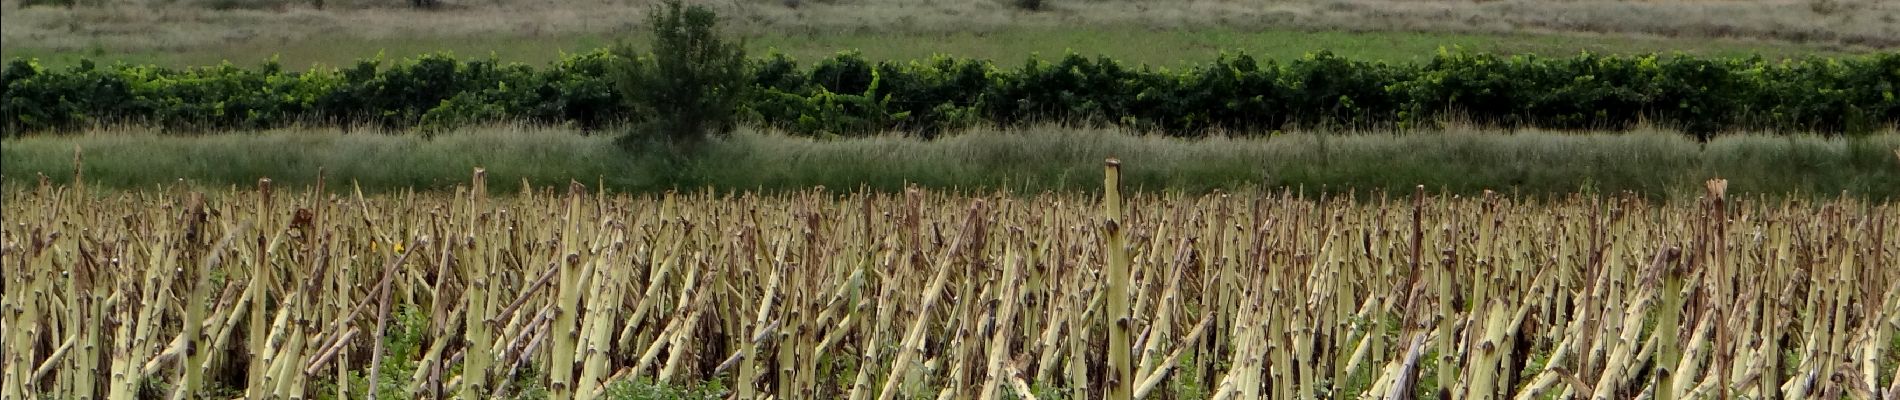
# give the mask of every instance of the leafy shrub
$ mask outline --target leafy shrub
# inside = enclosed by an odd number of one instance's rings
[[[205,8],[224,11],[233,10],[260,10],[281,9],[289,6],[288,1],[278,0],[197,0],[194,5]]]
[[[24,8],[38,6],[61,6],[70,8],[77,5],[77,0],[22,0],[19,4],[19,8]]]
[[[505,119],[507,115],[499,105],[481,101],[478,92],[464,92],[444,101],[441,105],[424,113],[419,126],[426,132],[434,133],[464,126],[495,122]]]
[[[870,61],[855,53],[842,53],[805,66],[781,54],[745,61],[735,44],[715,40],[710,13],[697,14],[688,9],[671,15],[670,32],[652,54],[636,54],[627,47],[569,55],[551,66],[539,68],[436,54],[400,61],[365,60],[347,68],[286,71],[271,62],[252,69],[227,64],[183,69],[85,62],[54,70],[30,60],[15,59],[0,67],[0,127],[8,134],[72,130],[100,124],[139,123],[181,131],[270,128],[295,123],[435,130],[498,120],[577,126],[591,131],[625,126],[688,143],[747,122],[812,136],[852,136],[894,131],[928,137],[975,124],[1015,125],[1051,122],[1085,126],[1118,125],[1179,136],[1319,127],[1413,129],[1449,119],[1502,128],[1627,130],[1642,122],[1681,129],[1702,138],[1737,130],[1862,134],[1900,123],[1900,53],[1778,61],[1649,55],[1548,58],[1443,51],[1427,63],[1398,65],[1353,60],[1322,52],[1282,63],[1233,54],[1179,72],[1133,67],[1107,59],[1069,55],[1054,61],[1033,59],[1017,68],[999,68],[987,61],[938,57],[910,62]]]

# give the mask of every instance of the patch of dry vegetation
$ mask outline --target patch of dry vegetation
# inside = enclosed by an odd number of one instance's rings
[[[1574,196],[1546,204],[1491,194],[1463,198],[1407,193],[1357,200],[1244,192],[1198,196],[1119,195],[1118,162],[1109,161],[1102,195],[838,194],[815,190],[776,195],[710,193],[629,197],[572,184],[490,199],[481,168],[469,185],[450,193],[367,196],[276,189],[200,193],[174,188],[106,196],[52,184],[6,192],[0,251],[8,267],[0,299],[1,395],[126,399],[242,392],[249,398],[500,398],[544,386],[550,399],[612,398],[615,385],[645,380],[673,386],[712,383],[739,399],[1046,398],[1300,398],[1609,398],[1879,398],[1900,395],[1893,371],[1900,317],[1900,222],[1892,204],[1753,200],[1728,196],[1725,181],[1711,180],[1699,200],[1663,205],[1628,197]]]

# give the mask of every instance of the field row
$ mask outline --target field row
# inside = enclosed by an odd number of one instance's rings
[[[33,393],[68,399],[206,395],[276,398],[457,397],[637,398],[653,388],[695,388],[692,395],[749,398],[1385,398],[1707,398],[1711,397],[1868,398],[1900,396],[1900,268],[1900,209],[1850,200],[1768,203],[1729,198],[1723,181],[1710,181],[1702,201],[1660,205],[1635,198],[1582,196],[1529,203],[1501,195],[1445,198],[1417,194],[1320,200],[1258,191],[1200,196],[1121,196],[1112,166],[1102,195],[841,194],[816,190],[779,195],[687,193],[635,197],[580,186],[524,188],[515,196],[490,197],[480,170],[470,186],[450,193],[368,196],[271,189],[199,193],[174,188],[87,196],[81,187],[46,186],[8,190],[1,233],[4,398]]]
[[[1557,59],[1442,51],[1426,62],[1401,64],[1350,59],[1322,51],[1282,63],[1238,54],[1174,71],[1073,54],[1054,60],[1032,59],[1018,68],[1004,68],[985,60],[938,57],[910,62],[872,61],[852,52],[824,58],[806,66],[780,55],[730,62],[730,74],[696,78],[708,93],[735,92],[733,102],[683,110],[630,108],[627,93],[647,93],[669,100],[681,86],[644,86],[626,66],[637,54],[625,49],[571,55],[545,68],[434,55],[396,62],[365,60],[349,67],[293,72],[273,63],[253,70],[225,64],[182,69],[143,65],[81,63],[63,70],[16,58],[0,70],[0,121],[7,134],[86,128],[102,124],[137,123],[183,131],[275,128],[294,125],[353,126],[440,131],[476,124],[518,122],[602,129],[667,115],[707,112],[711,121],[736,120],[814,137],[868,135],[896,131],[931,137],[973,126],[1048,123],[1111,125],[1178,136],[1203,136],[1219,133],[1250,135],[1291,128],[1344,128],[1435,129],[1448,120],[1504,129],[1628,130],[1643,124],[1683,130],[1702,138],[1729,131],[1865,133],[1900,124],[1900,53],[1780,61],[1760,59],[1581,55]]]

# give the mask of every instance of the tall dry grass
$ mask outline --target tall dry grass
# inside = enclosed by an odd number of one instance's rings
[[[912,184],[948,190],[1099,191],[1102,173],[1099,160],[1112,155],[1130,163],[1121,180],[1129,191],[1205,193],[1217,189],[1288,188],[1316,195],[1327,193],[1409,192],[1414,185],[1425,185],[1434,193],[1477,195],[1486,190],[1540,197],[1580,192],[1613,193],[1632,191],[1654,199],[1694,199],[1701,181],[1713,177],[1729,179],[1736,194],[1805,197],[1851,196],[1875,200],[1900,198],[1900,166],[1891,162],[1890,151],[1900,147],[1900,135],[1888,132],[1866,137],[1846,138],[1758,133],[1722,136],[1704,145],[1676,132],[1648,129],[1621,134],[1526,131],[1516,133],[1453,127],[1439,133],[1294,133],[1253,137],[1182,139],[1141,135],[1116,129],[1081,129],[1044,126],[1009,129],[978,129],[930,141],[893,136],[822,140],[747,129],[709,145],[706,153],[677,166],[615,148],[611,137],[558,128],[503,126],[463,130],[434,136],[345,133],[331,129],[295,129],[212,135],[167,135],[136,129],[98,131],[76,136],[38,136],[0,141],[0,185],[30,184],[41,173],[56,182],[71,182],[74,148],[86,155],[85,172],[94,188],[146,189],[183,180],[202,187],[248,186],[258,178],[271,177],[280,187],[309,188],[322,167],[334,182],[355,183],[368,192],[445,189],[466,181],[466,170],[486,166],[501,192],[512,192],[523,179],[542,186],[575,180],[620,191],[651,192],[709,187],[730,191],[795,191],[813,186],[898,192]]]

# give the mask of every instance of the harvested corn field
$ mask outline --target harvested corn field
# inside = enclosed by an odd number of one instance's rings
[[[479,171],[467,189],[448,193],[365,196],[270,188],[200,194],[177,188],[103,194],[46,184],[5,192],[3,253],[4,398],[94,398],[637,398],[651,388],[684,388],[692,396],[745,399],[1260,398],[1896,398],[1900,337],[1900,213],[1892,204],[1727,198],[1721,181],[1710,182],[1705,199],[1664,204],[1607,194],[1533,203],[1499,195],[1460,198],[1417,192],[1366,198],[1313,198],[1262,192],[1201,195],[1119,195],[1111,163],[1106,191],[1096,194],[837,193],[632,195],[601,193],[577,184],[490,198]]]

